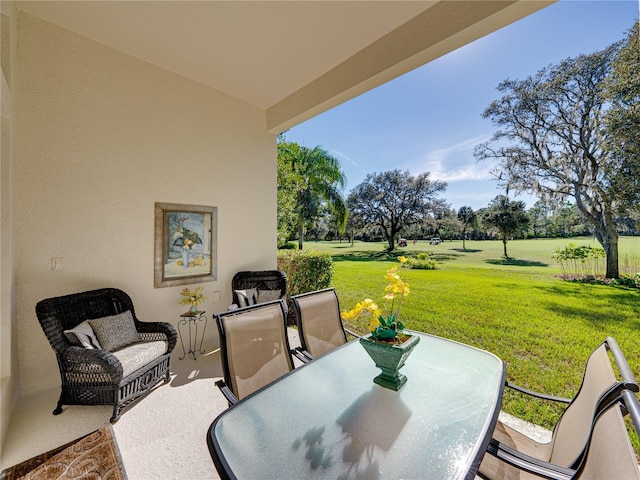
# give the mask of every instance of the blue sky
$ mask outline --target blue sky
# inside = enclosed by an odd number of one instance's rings
[[[567,58],[600,50],[623,38],[638,16],[639,0],[599,1],[562,0],[557,3],[364,94],[290,129],[285,135],[286,139],[308,147],[320,146],[339,159],[348,180],[346,193],[364,180],[367,174],[395,169],[408,170],[413,174],[430,171],[432,178],[448,182],[448,189],[441,195],[457,210],[462,206],[470,206],[475,210],[486,206],[497,195],[502,193],[489,173],[492,164],[476,161],[472,154],[475,145],[490,138],[494,130],[490,120],[480,117],[486,107],[499,96],[496,86],[505,79],[524,79],[542,68]],[[531,208],[536,198],[521,197]]]

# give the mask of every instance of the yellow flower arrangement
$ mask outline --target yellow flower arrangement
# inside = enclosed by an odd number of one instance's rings
[[[389,283],[385,288],[384,303],[384,309],[380,308],[376,302],[369,298],[357,303],[355,307],[351,310],[341,312],[342,318],[346,320],[356,319],[362,312],[368,312],[372,314],[372,318],[369,328],[373,340],[392,341],[406,328],[399,320],[400,311],[404,297],[410,294],[410,288],[408,283],[402,280],[400,276],[397,272],[398,267],[394,266],[387,270],[385,278]],[[401,256],[398,259],[402,265],[407,261],[407,257]]]
[[[203,294],[203,287],[196,287],[193,292],[188,289],[190,288],[185,288],[180,292],[181,298],[180,304],[187,305],[198,305],[208,298]]]

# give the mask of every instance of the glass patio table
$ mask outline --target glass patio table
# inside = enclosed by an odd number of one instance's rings
[[[319,357],[242,400],[219,415],[210,426],[207,439],[213,462],[222,478],[257,479],[332,479],[366,478],[449,479],[474,478],[493,431],[501,405],[505,373],[504,363],[493,354],[470,346],[423,333],[411,332],[420,335],[420,341],[400,371],[409,379],[398,393],[381,387],[371,381],[380,372],[358,341],[351,342]]]

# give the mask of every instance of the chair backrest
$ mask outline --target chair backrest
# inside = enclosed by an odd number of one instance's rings
[[[621,385],[614,375],[607,349],[607,343],[604,342],[592,352],[587,362],[582,383],[579,391],[567,408],[553,430],[551,456],[548,461],[554,464],[574,469],[583,455],[589,439],[592,422],[598,410],[602,398],[607,397],[607,392],[616,390]]]
[[[335,289],[330,288],[297,295],[291,298],[296,314],[296,319],[302,348],[315,357],[323,354],[347,342],[347,339],[341,319],[339,303]]]
[[[621,402],[616,402],[609,408],[603,411],[596,419],[585,458],[575,478],[586,480],[609,479],[640,480],[640,472],[635,453],[629,439],[626,424],[624,420],[622,408],[626,409],[631,413],[637,430],[640,419],[638,415],[640,408],[636,397],[626,390]]]
[[[136,317],[131,298],[122,290],[111,288],[105,288],[55,297],[42,300],[36,304],[36,315],[50,344],[56,352],[61,352],[72,345],[64,334],[64,330],[72,329],[86,320],[100,318],[117,314],[130,310],[137,327],[139,322]]]
[[[242,306],[242,302],[238,298],[237,290],[256,289],[258,297],[261,298],[260,292],[269,294],[264,296],[266,301],[286,298],[287,282],[286,274],[282,271],[278,270],[267,270],[265,271],[241,271],[235,274],[232,280],[232,290],[233,302],[235,305]]]
[[[292,370],[293,366],[286,329],[286,303],[283,299],[216,314],[218,332],[219,330],[225,381],[237,398],[241,399],[253,392],[270,383]]]

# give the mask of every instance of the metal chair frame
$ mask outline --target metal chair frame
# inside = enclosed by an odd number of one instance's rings
[[[604,345],[607,351],[611,353],[619,371],[621,379],[614,379],[612,383],[596,400],[593,412],[589,418],[584,420],[587,422],[585,443],[581,445],[574,459],[566,465],[559,465],[545,459],[533,457],[505,444],[494,438],[490,443],[488,453],[507,464],[524,471],[547,478],[566,478],[566,475],[575,475],[583,461],[587,452],[589,439],[594,423],[602,411],[619,401],[623,391],[632,392],[638,392],[640,388],[615,338],[607,337],[604,342],[595,349],[590,358]],[[585,377],[578,392],[573,399],[554,396],[532,391],[505,381],[505,387],[510,388],[535,398],[567,404],[565,411],[554,428],[551,451],[556,448],[556,431],[567,413],[582,393],[588,371],[585,368]],[[484,474],[481,464],[479,476],[483,478],[489,478]],[[571,438],[574,443],[579,439]]]
[[[215,383],[227,400],[230,406],[236,403],[240,400],[239,392],[233,389],[234,382],[232,374],[231,361],[234,346],[229,343],[227,322],[241,322],[243,316],[247,316],[253,313],[258,313],[277,307],[282,317],[281,325],[279,325],[279,340],[282,344],[285,354],[285,358],[289,371],[294,370],[294,365],[292,355],[304,362],[307,362],[302,356],[290,348],[286,327],[287,309],[286,303],[284,299],[281,299],[227,311],[215,315],[216,323],[220,337],[220,342],[222,358],[223,373],[224,379],[216,381]],[[280,378],[275,377],[266,382],[264,386]]]

